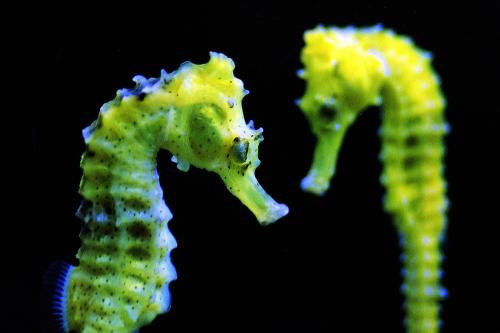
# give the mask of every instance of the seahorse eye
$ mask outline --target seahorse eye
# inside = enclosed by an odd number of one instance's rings
[[[333,119],[335,115],[335,110],[329,107],[325,106],[323,106],[319,111],[319,113],[320,117],[324,120],[329,121],[333,120]]]
[[[236,137],[233,141],[233,145],[231,149],[231,154],[234,160],[238,163],[243,163],[246,161],[248,153],[249,143],[247,140]]]

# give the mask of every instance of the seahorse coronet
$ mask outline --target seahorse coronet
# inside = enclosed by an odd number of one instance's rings
[[[191,165],[219,174],[229,191],[251,210],[261,224],[271,223],[289,213],[286,205],[278,203],[267,194],[255,178],[255,170],[259,164],[258,146],[262,139],[262,129],[255,129],[252,122],[246,123],[243,116],[242,99],[248,92],[244,90],[242,81],[236,78],[233,73],[235,66],[231,59],[219,53],[211,52],[209,63],[198,65],[187,61],[171,74],[162,69],[160,78],[146,78],[140,75],[134,76],[135,87],[131,89],[119,89],[114,99],[101,107],[97,119],[82,132],[86,147],[80,163],[83,171],[79,192],[83,200],[76,214],[84,222],[80,236],[82,243],[77,255],[80,265],[64,269],[64,290],[54,297],[61,297],[58,303],[63,315],[58,321],[63,330],[87,333],[127,333],[136,331],[170,308],[169,283],[178,277],[170,258],[170,252],[178,246],[167,225],[172,215],[164,200],[156,165],[156,155],[161,148],[172,152],[172,159],[181,171],[187,171]]]
[[[305,68],[298,70],[298,76],[306,81],[305,95],[295,103],[303,111],[317,140],[312,166],[301,184],[302,189],[317,195],[322,195],[328,190],[337,165],[337,157],[347,130],[365,108],[379,105],[383,111],[382,124],[379,134],[382,140],[380,159],[384,166],[380,180],[387,190],[383,201],[385,210],[393,216],[394,224],[400,235],[404,261],[404,283],[401,290],[406,297],[406,323],[408,332],[439,332],[439,301],[448,295],[440,283],[442,272],[440,266],[443,258],[440,247],[447,224],[446,212],[448,207],[443,161],[445,150],[443,138],[450,130],[444,118],[445,99],[440,88],[440,79],[431,66],[432,54],[417,47],[409,37],[397,35],[394,31],[377,26],[366,28],[348,27],[344,28],[319,26],[304,33],[305,45],[300,56]]]

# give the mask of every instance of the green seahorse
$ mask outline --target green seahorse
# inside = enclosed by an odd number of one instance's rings
[[[84,201],[76,214],[85,222],[80,235],[82,245],[78,253],[79,265],[75,267],[66,264],[60,265],[60,275],[56,283],[55,307],[58,324],[61,330],[88,333],[119,333],[132,332],[149,323],[159,314],[168,311],[170,304],[169,283],[176,278],[176,272],[170,260],[170,251],[177,245],[166,224],[173,217],[163,200],[156,167],[156,157],[160,148],[171,152],[179,170],[187,171],[190,165],[218,173],[229,191],[251,210],[261,224],[272,223],[288,213],[287,206],[276,202],[266,193],[255,178],[255,171],[259,164],[258,145],[263,139],[262,128],[254,129],[252,121],[245,123],[242,110],[242,98],[247,94],[242,82],[233,75],[234,63],[224,55],[212,52],[208,64],[198,65],[187,62],[172,74],[162,71],[160,78],[145,79],[142,75],[134,77],[136,88],[119,90],[115,99],[103,105],[96,121],[82,131],[87,148],[80,161],[83,172],[79,191]]]
[[[439,78],[432,69],[430,54],[417,48],[409,38],[397,35],[379,26],[364,29],[346,28],[325,28],[321,26],[305,32],[305,44],[301,56],[305,68],[297,74],[307,82],[304,96],[296,102],[305,115],[317,140],[312,166],[301,184],[303,190],[319,195],[328,190],[330,181],[335,172],[339,150],[346,132],[362,110],[369,106],[382,105],[383,117],[381,129],[383,173],[380,180],[386,189],[384,207],[391,214],[401,238],[404,266],[402,291],[406,297],[405,305],[407,316],[405,320],[408,332],[438,332],[440,327],[438,301],[446,296],[446,290],[440,286],[442,256],[440,247],[447,223],[446,184],[443,175],[444,136],[449,130],[444,118],[445,100],[441,91]]]

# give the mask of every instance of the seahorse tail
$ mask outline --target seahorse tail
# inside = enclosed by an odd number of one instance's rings
[[[441,268],[442,256],[439,246],[439,241],[437,237],[420,232],[416,232],[402,237],[403,254],[402,259],[404,266],[402,273],[404,281],[401,289],[406,298],[405,306],[406,312],[405,325],[406,323],[408,333],[430,333],[439,332],[440,325],[439,314],[440,308],[439,301],[447,296],[447,291],[440,283],[442,272]]]

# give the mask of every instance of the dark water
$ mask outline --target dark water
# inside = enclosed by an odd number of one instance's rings
[[[451,202],[444,282],[451,294],[444,304],[444,332],[477,331],[492,325],[487,302],[497,285],[490,283],[488,270],[496,264],[487,255],[498,255],[498,247],[491,243],[499,216],[492,213],[497,196],[490,185],[499,172],[491,157],[498,154],[498,92],[498,54],[493,45],[500,40],[493,5],[472,4],[464,6],[352,4],[310,1],[297,5],[258,5],[247,3],[150,7],[140,3],[126,10],[107,11],[101,8],[36,8],[24,21],[30,28],[29,38],[18,40],[22,47],[21,66],[30,70],[32,94],[23,95],[22,106],[31,126],[22,126],[24,148],[20,158],[15,155],[16,171],[22,171],[22,187],[12,192],[12,206],[20,215],[3,221],[16,227],[15,233],[4,235],[4,241],[16,240],[5,252],[9,273],[2,274],[3,288],[8,295],[6,326],[17,332],[45,332],[35,313],[41,275],[51,260],[60,259],[75,263],[80,222],[74,215],[78,206],[79,162],[84,146],[80,131],[94,120],[101,105],[114,97],[116,89],[132,86],[133,75],[158,76],[161,68],[172,71],[185,61],[205,63],[211,50],[225,53],[237,63],[235,73],[252,93],[243,100],[245,117],[264,127],[265,140],[260,147],[261,165],[256,174],[266,190],[279,201],[290,205],[290,215],[270,227],[261,227],[246,208],[230,195],[216,175],[192,168],[187,174],[178,172],[166,152],[159,155],[158,165],[166,202],[175,215],[169,225],[179,244],[171,257],[180,277],[171,286],[173,301],[171,311],[140,332],[188,332],[199,326],[206,330],[297,332],[374,331],[403,332],[403,315],[398,241],[390,219],[381,209],[382,188],[378,180],[381,168],[377,156],[380,146],[376,133],[379,123],[379,109],[368,109],[349,132],[339,159],[338,172],[330,191],[321,199],[301,192],[298,185],[310,165],[314,141],[306,121],[292,101],[303,94],[304,83],[294,75],[300,64],[303,31],[319,24],[369,26],[380,22],[398,32],[412,37],[418,46],[433,52],[448,103],[447,117],[453,131],[447,139],[446,174]]]

